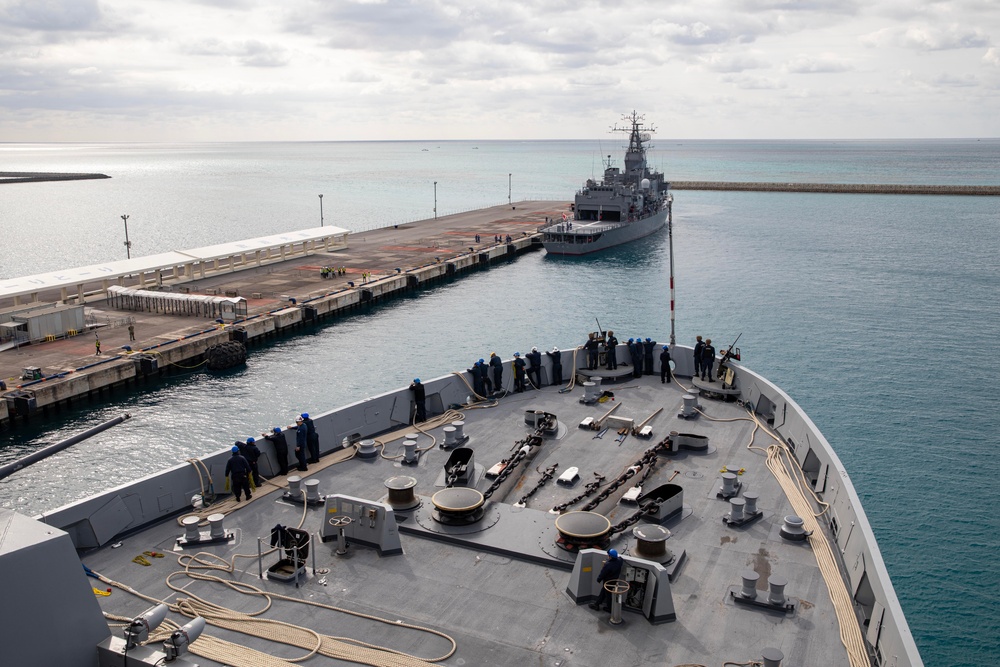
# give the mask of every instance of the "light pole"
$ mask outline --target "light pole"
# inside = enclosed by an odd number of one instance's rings
[[[321,215],[321,227],[325,226],[324,225],[323,214],[323,194],[319,194],[320,209]]]
[[[511,181],[512,175],[510,172],[508,175],[508,202],[509,206],[512,203],[511,198]]]
[[[125,240],[124,244],[126,248],[127,254],[127,258],[130,259],[130,252],[131,242],[129,241],[128,234],[127,221],[130,216],[128,215],[123,215],[120,217],[124,220],[125,236]]]
[[[436,191],[437,183],[435,180],[434,185],[434,207],[433,211],[435,220],[437,217],[437,198]]]

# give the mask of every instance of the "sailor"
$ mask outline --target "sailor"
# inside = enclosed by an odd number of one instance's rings
[[[296,443],[295,452],[298,463],[297,469],[300,471],[307,471],[308,445],[308,429],[301,416],[296,418],[295,428],[296,432]]]
[[[490,357],[489,365],[492,369],[494,390],[499,392],[503,390],[502,376],[503,374],[503,367],[501,359],[497,356],[495,352],[491,352]]]
[[[666,381],[672,379],[670,365],[671,358],[668,345],[664,345],[659,358],[661,366],[661,383],[666,383]]]
[[[237,502],[241,502],[241,494],[245,493],[248,502],[252,497],[249,481],[249,475],[251,471],[251,467],[247,460],[240,452],[240,447],[234,445],[231,450],[232,454],[226,465],[225,474],[230,479],[231,487]]]
[[[587,351],[588,357],[588,370],[595,370],[598,365],[598,359],[599,353],[598,346],[599,344],[594,333],[590,333],[587,341],[584,345],[584,349]]]
[[[301,417],[307,428],[307,443],[309,456],[308,463],[319,463],[320,454],[319,437],[314,424],[308,413],[302,413]]]
[[[614,335],[613,331],[608,330],[605,342],[605,350],[607,366],[606,365],[607,370],[616,370],[618,366],[616,348],[618,344],[618,340]]]
[[[714,378],[712,375],[712,371],[715,359],[716,351],[714,347],[711,343],[711,339],[706,339],[702,350],[701,361],[701,379],[705,381],[707,373],[709,382],[714,382]]]
[[[626,344],[629,357],[629,362],[633,364],[635,357],[635,345],[634,338],[629,338]]]
[[[489,368],[484,359],[480,358],[476,363],[480,368],[483,380],[483,384],[485,392],[484,396],[490,396],[493,392],[493,386],[489,374]]]
[[[651,338],[647,337],[643,345],[644,351],[644,374],[649,375],[653,375],[653,354],[656,347],[656,341],[652,341]]]
[[[704,343],[700,334],[696,338],[696,342],[693,353],[694,363],[694,377],[699,377],[701,374],[701,361],[702,351],[704,347]]]
[[[542,361],[541,354],[536,347],[532,347],[531,351],[525,355],[530,364],[527,373],[529,381],[535,389],[540,389],[542,385],[540,379],[540,372]]]
[[[95,356],[100,356],[101,354],[101,342],[99,338],[95,332]]]
[[[558,385],[562,384],[562,354],[557,347],[554,347],[552,351],[546,351],[546,354],[550,360],[552,365],[553,385]]]
[[[471,375],[473,379],[473,391],[476,396],[476,398],[483,397],[485,390],[483,380],[483,370],[480,366],[478,360],[471,368],[467,370]]]
[[[525,385],[524,381],[526,365],[519,352],[515,352],[512,364],[514,376],[514,389],[516,393],[522,393],[525,389]]]
[[[636,338],[634,344],[631,349],[632,353],[633,375],[634,378],[640,378],[643,374],[643,344],[641,338]]]
[[[279,468],[279,475],[283,476],[288,474],[288,448],[285,436],[280,427],[274,427],[270,434],[262,434],[274,447],[276,457]]]
[[[242,450],[242,454],[249,464],[254,486],[261,487],[261,480],[258,467],[258,461],[261,453],[255,442],[255,438],[251,437],[246,439],[246,443]]]
[[[421,383],[419,378],[415,378],[409,387],[410,391],[414,393],[415,411],[414,423],[423,422],[427,419],[426,414],[425,397],[426,399],[425,387]]]
[[[608,558],[603,561],[603,566],[597,578],[598,585],[606,582],[618,579],[620,577],[624,562],[615,549],[609,549],[607,553]],[[601,590],[596,601],[589,604],[590,608],[596,610],[604,606],[604,611],[610,611],[610,594],[606,588],[602,585]]]

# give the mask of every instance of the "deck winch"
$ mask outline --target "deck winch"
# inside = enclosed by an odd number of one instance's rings
[[[555,542],[561,549],[571,552],[576,552],[582,549],[607,549],[610,543],[611,523],[604,515],[588,511],[574,511],[562,514],[555,519],[555,526],[558,532],[558,536]]]
[[[435,521],[447,525],[467,525],[475,523],[482,519],[485,513],[484,505],[485,501],[483,494],[475,489],[463,487],[445,488],[432,496],[431,501],[435,508],[432,515]]]

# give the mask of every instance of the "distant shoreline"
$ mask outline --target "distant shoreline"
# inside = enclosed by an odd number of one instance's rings
[[[97,173],[64,173],[42,172],[0,172],[0,184],[38,182],[79,180],[102,179],[112,178],[108,175]]]

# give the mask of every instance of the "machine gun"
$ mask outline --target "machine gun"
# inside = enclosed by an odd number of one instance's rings
[[[740,333],[734,343],[727,348],[717,366],[717,378],[723,379],[725,376],[724,385],[732,385],[732,378],[726,373],[731,373],[727,363],[730,359],[741,360],[740,349],[735,346],[742,334]]]

